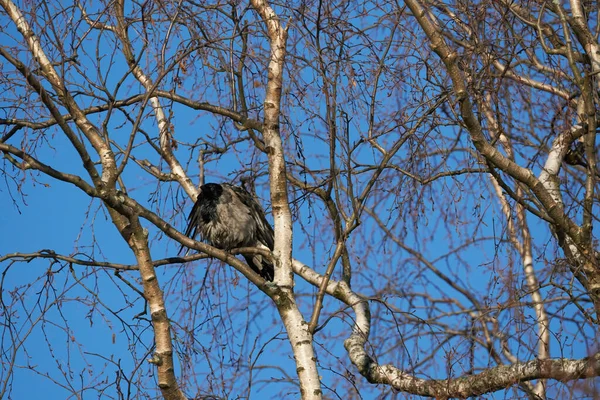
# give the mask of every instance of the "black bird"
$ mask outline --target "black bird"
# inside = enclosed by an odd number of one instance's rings
[[[274,246],[274,233],[272,227],[267,221],[263,210],[251,194],[243,188],[225,183],[221,184],[209,183],[200,187],[200,193],[189,215],[186,236],[193,238],[198,234],[205,241],[214,247],[224,250],[242,247],[251,247],[266,248],[272,251]],[[274,268],[272,262],[260,254],[243,256],[252,270],[268,281],[272,281],[274,277]]]
[[[566,164],[576,166],[581,166],[588,169],[588,164],[585,158],[585,146],[583,142],[577,142],[570,147],[565,155],[564,160]]]

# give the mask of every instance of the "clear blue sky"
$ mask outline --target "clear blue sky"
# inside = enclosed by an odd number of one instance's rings
[[[153,367],[144,361],[154,342],[147,315],[135,319],[145,308],[137,293],[109,269],[95,269],[36,260],[26,263],[2,264],[2,302],[20,310],[16,315],[2,315],[4,325],[11,323],[21,338],[26,338],[16,355],[10,386],[12,398],[64,398],[66,392],[60,385],[99,388],[107,382],[95,381],[90,371],[106,371],[102,378],[114,382],[118,364],[128,373],[135,369],[132,359],[143,360],[137,367],[153,389]],[[202,388],[217,395],[246,396],[238,380],[235,390],[219,387],[219,378],[243,369],[243,364],[259,359],[252,396],[257,399],[273,397],[298,398],[291,385],[267,383],[295,375],[293,357],[272,303],[229,267],[205,260],[191,264],[160,267],[159,274],[174,325],[187,324],[191,339],[177,326],[176,349],[180,355],[193,348],[196,357],[191,363]],[[376,193],[392,193],[374,206],[378,215],[405,244],[417,249],[441,271],[454,278],[493,309],[500,302],[507,302],[513,290],[523,290],[524,282],[518,259],[505,245],[504,219],[484,177],[447,179],[425,189],[394,170],[384,174]],[[441,344],[428,325],[393,323],[394,318],[430,318],[450,307],[439,303],[435,311],[422,301],[411,302],[405,288],[435,297],[465,299],[425,269],[414,257],[392,244],[365,213],[363,223],[348,241],[356,268],[355,288],[373,300],[373,340],[379,362],[410,368],[424,357],[416,351],[441,345],[446,356],[469,345],[459,340]],[[74,187],[36,174],[17,172],[18,191],[13,180],[0,185],[0,255],[49,249],[62,254],[128,264],[136,262],[99,202],[88,197]],[[323,129],[322,121],[311,119],[307,110],[323,110],[320,82],[307,69],[300,69],[298,86],[307,85],[302,93],[286,87],[294,95],[284,95],[284,130],[291,155],[313,169],[327,168],[328,146],[315,132]],[[323,378],[327,396],[334,398],[336,374],[354,374],[357,380],[363,379],[349,363],[341,342],[350,332],[351,317],[337,301],[327,298],[325,315],[336,314],[315,339]],[[332,248],[332,233],[320,230],[328,220],[322,206],[302,199],[295,204],[294,256],[322,272]],[[191,204],[175,186],[158,183],[131,162],[123,177],[130,195],[180,229]],[[207,113],[173,105],[173,121],[176,139],[189,143],[214,135],[216,144],[223,144],[218,135],[241,136],[228,122],[222,126]],[[207,181],[236,181],[239,174],[259,166],[264,174],[265,157],[242,143],[228,149],[227,155],[207,165]],[[61,171],[83,174],[81,162],[61,132],[45,132],[36,156]],[[586,356],[598,333],[568,321],[553,331],[552,356]],[[350,132],[351,144],[364,137],[368,110],[361,101],[368,100],[360,85],[356,91],[349,88],[339,107],[351,115]],[[546,225],[532,219],[531,229],[536,243],[536,268],[543,270],[556,251]],[[194,100],[226,103],[227,83],[219,80],[213,87],[200,79],[180,89],[194,92]],[[506,310],[498,314],[509,335],[536,335],[531,329],[532,316]],[[418,373],[437,378],[463,374],[469,361],[460,356]],[[176,256],[178,246],[144,221],[150,232],[153,258]],[[387,88],[378,94],[382,110],[389,112],[415,94],[404,88]],[[443,128],[437,137],[416,135],[434,149],[462,133],[461,146],[471,146],[462,132]],[[109,125],[110,134],[123,145],[132,126],[117,112]],[[308,319],[315,290],[299,281],[296,289],[303,313]],[[196,180],[198,147],[192,152],[180,145],[177,154]],[[108,86],[113,88],[126,69],[119,55],[108,73]],[[364,398],[398,398],[387,389],[373,386],[364,393]],[[380,158],[377,152],[365,145],[353,161],[367,163]],[[135,149],[135,156],[158,164],[158,158],[146,145]],[[122,97],[138,93],[140,86],[130,80],[117,93]],[[258,193],[268,211],[270,207],[264,176],[258,181]],[[96,53],[90,48],[79,60],[91,75],[95,69],[89,63]],[[405,133],[409,123],[381,139],[386,145]],[[155,137],[156,125],[147,110],[142,126]],[[11,332],[1,327],[3,350],[10,351]],[[556,321],[573,313],[572,305],[557,309]],[[214,268],[222,283],[214,286],[211,273],[205,282],[206,268]],[[468,251],[441,257],[453,248],[469,242]],[[126,280],[139,289],[136,272],[122,274]],[[515,347],[510,350],[529,360],[529,349]],[[463,154],[445,164],[455,168],[467,157]],[[417,139],[401,155],[421,149]],[[265,70],[259,65],[253,77],[259,83]],[[99,50],[110,52],[115,43],[103,42]],[[486,355],[479,349],[476,354],[480,365],[485,365]],[[262,87],[258,83],[248,90],[260,97]],[[509,398],[513,392],[502,392],[487,398]],[[380,304],[381,299],[398,308],[396,313]],[[419,225],[406,218],[408,206]],[[447,322],[465,330],[461,319]],[[108,398],[117,396],[113,386],[104,394]],[[208,361],[221,360],[227,367],[222,369]],[[202,68],[203,60],[199,57],[191,67]],[[442,162],[442,155],[428,159],[433,164]],[[92,121],[100,126],[103,116],[93,116]],[[131,117],[136,119],[139,109],[131,106]],[[481,243],[470,243],[474,237],[486,237]],[[512,281],[503,280],[509,272],[516,274]],[[350,78],[344,77],[341,82],[351,87]],[[365,178],[356,178],[356,185],[364,184]],[[214,380],[204,381],[209,371]],[[6,363],[0,379],[6,378]],[[13,171],[6,161],[2,168]],[[367,63],[369,55],[358,56]]]

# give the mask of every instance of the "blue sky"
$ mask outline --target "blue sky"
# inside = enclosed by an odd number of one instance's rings
[[[18,312],[3,317],[26,341],[17,353],[10,384],[12,398],[38,397],[63,398],[68,391],[59,386],[88,387],[87,396],[95,397],[98,389],[119,379],[121,391],[129,388],[117,367],[141,380],[140,386],[154,396],[153,367],[144,361],[152,348],[153,339],[135,271],[117,276],[110,270],[36,260],[26,263],[2,263],[2,300]],[[424,187],[395,169],[383,173],[368,203],[392,234],[484,303],[511,339],[511,352],[530,360],[533,331],[531,309],[509,308],[510,300],[528,302],[519,258],[506,242],[505,221],[485,175],[457,176]],[[231,268],[210,260],[158,268],[175,334],[178,365],[186,374],[186,386],[226,397],[244,397],[247,366],[256,361],[252,398],[296,398],[295,387],[285,382],[286,375],[296,376],[292,354],[272,303]],[[439,378],[464,374],[469,369],[468,345],[459,335],[440,335],[438,323],[447,323],[450,330],[467,329],[470,319],[448,300],[457,299],[461,306],[470,307],[468,300],[437,277],[409,252],[396,245],[367,213],[348,242],[354,268],[354,288],[372,301],[372,348],[380,363],[391,362],[410,371],[435,348],[436,363],[415,371],[421,376]],[[61,254],[125,264],[135,263],[135,258],[111,223],[102,205],[71,186],[36,174],[17,172],[4,160],[3,168],[17,178],[0,186],[1,228],[0,255],[51,249]],[[323,82],[310,59],[290,58],[286,74],[297,79],[284,88],[282,130],[293,174],[312,183],[328,175],[330,142],[324,117]],[[334,77],[344,90],[337,99],[336,121],[349,140],[337,145],[337,168],[343,168],[349,143],[358,147],[352,158],[358,169],[381,159],[381,155],[364,141],[367,134],[372,67],[394,22],[383,11],[351,21],[368,25],[379,15],[387,27],[353,39],[345,50],[358,58]],[[376,99],[375,132],[384,146],[390,146],[406,134],[437,94],[435,84],[416,92],[412,85],[424,79],[425,71],[412,68],[431,50],[417,47],[409,54],[401,53],[410,35],[400,36]],[[398,153],[395,162],[411,174],[425,174],[466,166],[479,166],[469,152],[472,148],[465,131],[448,127],[432,129],[433,123],[425,123]],[[198,179],[197,157],[203,140],[220,147],[245,135],[225,119],[164,101],[180,145],[175,152],[196,183]],[[353,316],[337,301],[327,297],[322,322],[329,321],[314,341],[328,397],[345,396],[342,376],[355,376],[356,381],[364,382],[347,358],[341,342],[349,334]],[[328,217],[321,203],[298,190],[290,193],[295,214],[294,256],[322,273],[335,244]],[[159,183],[131,161],[122,176],[130,195],[180,229],[192,204],[175,184]],[[165,77],[162,85],[194,99],[230,107],[228,75],[206,66],[220,61],[213,53],[203,54],[203,49],[188,62],[197,74],[187,76],[179,69]],[[230,146],[206,163],[206,181],[239,181],[240,175],[258,174],[257,193],[267,210],[271,210],[266,181],[266,157],[245,141]],[[141,92],[140,86],[129,75],[122,86],[116,87],[127,70],[121,55],[109,59],[115,44],[108,33],[90,34],[79,54],[81,69],[95,80],[96,39],[100,40],[101,72],[109,89],[121,99]],[[562,298],[554,308],[552,356],[582,357],[593,347],[598,334],[587,325],[582,325],[574,307]],[[37,156],[61,171],[83,174],[81,162],[62,133],[49,128],[37,140]],[[252,117],[260,118],[264,87],[264,39],[258,38],[245,74]],[[545,275],[558,254],[546,224],[530,218],[537,269]],[[156,259],[176,255],[179,246],[145,221],[150,234],[152,256]],[[107,124],[111,137],[123,146],[131,130],[131,122],[117,111]],[[296,290],[298,303],[308,319],[316,290],[298,279]],[[134,156],[166,168],[139,133]],[[167,59],[189,44],[189,35],[177,29],[166,52]],[[405,398],[384,387],[363,388],[363,398]],[[298,26],[290,38],[296,52],[314,55]],[[155,119],[147,106],[141,127],[156,138]],[[153,57],[141,57],[141,64],[155,77],[160,71]],[[478,367],[494,364],[480,347],[475,354]],[[23,130],[13,141],[21,146],[33,139],[33,131]],[[160,48],[164,31],[156,30],[150,36],[151,47]],[[353,175],[356,195],[370,175]],[[11,331],[1,330],[4,349],[10,350]],[[76,98],[83,107],[99,100],[83,95]],[[139,115],[139,104],[124,109],[133,120]],[[44,119],[32,107],[16,113]],[[351,52],[370,43],[379,51]],[[72,78],[89,89],[73,65]],[[509,398],[514,392],[508,390],[487,398]],[[101,127],[106,113],[89,118]],[[118,397],[114,386],[109,386],[104,397]],[[561,295],[549,285],[542,291],[554,297]],[[438,150],[457,145],[451,157]],[[425,151],[433,153],[427,158],[410,157]],[[181,87],[173,83],[177,75],[185,80]],[[437,316],[456,310],[456,317]],[[314,173],[301,175],[301,165]],[[428,77],[441,85],[444,77]],[[6,363],[0,378],[6,379]]]

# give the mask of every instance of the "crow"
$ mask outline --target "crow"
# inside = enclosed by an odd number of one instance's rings
[[[585,159],[585,146],[583,142],[577,142],[571,147],[570,147],[564,157],[565,164],[576,166],[581,166],[587,169],[589,165]]]
[[[188,224],[185,235],[193,239],[199,234],[200,238],[214,247],[224,250],[228,250],[241,247],[252,247],[265,248],[272,251],[274,246],[274,233],[273,229],[266,219],[264,212],[253,196],[244,189],[240,187],[225,183],[209,183],[200,187],[200,192],[188,218]],[[271,260],[259,254],[243,256],[251,269],[267,281],[272,281],[274,277],[274,268]]]

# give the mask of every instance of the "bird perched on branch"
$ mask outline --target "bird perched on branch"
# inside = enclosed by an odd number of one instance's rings
[[[586,168],[588,168],[588,164],[585,158],[585,148],[584,143],[580,142],[576,142],[570,147],[565,155],[564,160],[568,165],[579,166]]]
[[[200,193],[189,215],[186,236],[194,238],[198,233],[202,240],[219,249],[226,250],[243,247],[255,247],[273,250],[274,242],[274,233],[272,227],[267,221],[263,210],[251,194],[243,188],[225,183],[221,184],[209,183],[200,187]],[[274,277],[274,268],[272,262],[267,258],[259,254],[243,256],[252,270],[268,281],[272,281]]]
[[[590,170],[590,167],[586,159],[585,154],[585,146],[583,142],[577,142],[570,147],[565,155],[563,160],[566,164],[574,166],[580,166]],[[600,179],[600,174],[596,169],[595,174],[596,178]]]

